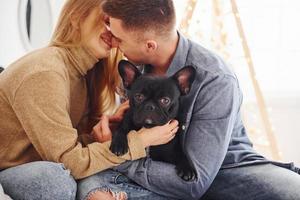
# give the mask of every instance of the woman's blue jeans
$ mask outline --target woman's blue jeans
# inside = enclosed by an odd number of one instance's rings
[[[44,161],[37,161],[9,168],[0,172],[0,182],[6,194],[10,196],[14,200],[65,200],[84,199],[91,193],[96,190],[109,191],[116,192],[123,191],[126,193],[129,199],[162,200],[167,199],[141,187],[119,173],[112,170],[107,170],[84,179],[78,182],[78,187],[74,178],[70,175],[70,171],[65,168],[63,164]],[[76,190],[78,194],[76,199]]]
[[[77,186],[76,182],[70,174],[70,171],[65,168],[63,164],[44,161],[37,161],[9,168],[0,172],[0,182],[3,188],[5,193],[10,196],[14,200],[74,200],[76,195]]]

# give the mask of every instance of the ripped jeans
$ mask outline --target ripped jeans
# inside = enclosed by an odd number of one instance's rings
[[[171,200],[172,198],[165,197],[157,194],[146,189],[132,181],[125,176],[115,171],[111,170],[106,170],[86,178],[78,181],[77,200],[84,200],[91,194],[97,190],[104,191],[112,191],[113,193],[124,192],[126,193],[129,200]]]

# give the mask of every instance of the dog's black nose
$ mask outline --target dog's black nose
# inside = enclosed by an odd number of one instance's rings
[[[155,110],[155,106],[152,104],[148,104],[147,106],[146,104],[146,109],[147,111],[151,111]]]

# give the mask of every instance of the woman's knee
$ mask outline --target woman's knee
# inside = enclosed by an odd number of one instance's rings
[[[75,181],[71,175],[69,170],[65,169],[64,164],[42,161],[38,161],[10,168],[5,170],[0,173],[0,181],[4,189],[12,198],[17,199],[75,199],[77,186]]]

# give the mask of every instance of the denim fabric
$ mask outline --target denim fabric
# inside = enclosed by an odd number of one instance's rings
[[[6,194],[10,196],[13,200],[74,200],[76,195],[76,182],[70,174],[70,171],[64,168],[63,164],[56,163],[44,161],[38,161],[20,165],[15,167],[9,168],[0,172],[0,182]]]
[[[237,79],[235,75],[220,57],[192,41],[179,34],[179,41],[175,54],[167,72],[167,76],[171,76],[180,69],[185,66],[193,66],[196,70],[195,78],[189,94],[181,98],[181,105],[178,119],[180,123],[180,134],[183,149],[189,159],[197,174],[197,179],[192,181],[186,182],[178,177],[174,165],[166,163],[154,161],[148,158],[127,162],[114,168],[144,187],[161,195],[170,197],[190,200],[194,199],[198,200],[208,189],[217,175],[220,169],[228,169],[251,165],[256,165],[270,162],[254,150],[248,136],[242,121],[241,115],[242,93]],[[152,71],[153,67],[145,64],[144,73],[148,73]]]
[[[0,186],[0,200],[12,200],[9,196],[4,193],[1,183]]]
[[[105,170],[107,171],[100,172],[96,174],[86,178],[79,181],[78,180],[77,200],[84,200],[91,193],[96,190],[100,190],[105,191],[111,190],[113,192],[120,192],[122,191],[126,193],[129,200],[166,200],[172,198],[167,198],[154,193],[138,185],[134,182],[129,179],[125,176],[119,173],[112,170]]]
[[[257,165],[253,165],[220,170],[218,174],[210,187],[201,200],[216,200],[220,199],[225,200],[300,200],[300,176],[291,170],[286,169],[272,164],[259,164]]]

